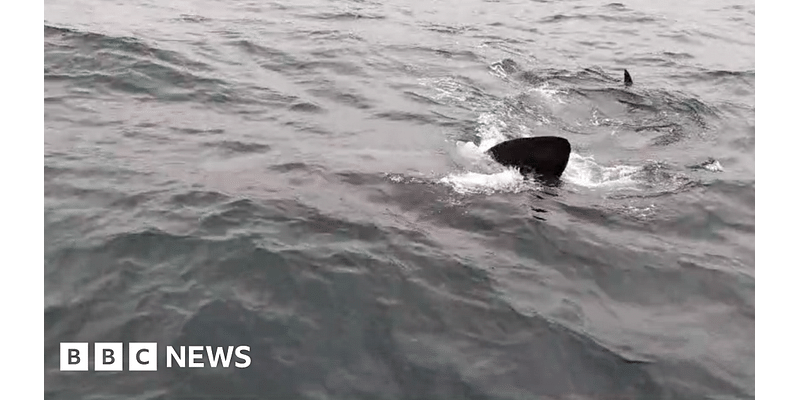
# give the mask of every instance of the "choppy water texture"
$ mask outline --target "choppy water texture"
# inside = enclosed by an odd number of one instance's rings
[[[755,117],[754,4],[715,0],[702,2],[484,1],[150,1],[46,0],[44,18],[45,398],[233,399],[737,399],[754,397],[754,176]],[[59,342],[155,341],[162,345],[251,345],[252,365],[246,369],[164,369],[154,372],[59,372]],[[482,152],[503,139],[558,134],[571,140],[574,151],[560,187],[542,187],[488,160]],[[634,86],[622,86],[622,68],[632,71]]]

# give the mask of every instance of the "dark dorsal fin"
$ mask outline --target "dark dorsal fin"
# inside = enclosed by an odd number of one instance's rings
[[[625,68],[624,73],[624,85],[627,86],[631,86],[633,83],[633,81],[628,71]]]
[[[512,139],[497,145],[488,150],[493,159],[503,165],[518,168],[522,174],[534,174],[546,178],[559,178],[567,166],[571,150],[571,146],[568,140],[562,137],[546,136]]]

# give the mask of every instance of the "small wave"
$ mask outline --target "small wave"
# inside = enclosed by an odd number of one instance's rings
[[[425,29],[435,32],[449,34],[461,34],[465,32],[472,31],[476,31],[479,29],[469,26],[453,26],[441,24],[429,24]]]
[[[209,207],[217,205],[231,199],[228,195],[220,192],[203,190],[189,190],[191,191],[174,194],[168,201],[174,205],[184,207]]]
[[[540,23],[554,23],[563,22],[569,20],[578,20],[599,21],[615,23],[627,23],[636,24],[658,22],[659,20],[650,16],[638,15],[614,15],[592,14],[574,14],[570,15],[564,14],[555,14],[542,19]]]
[[[354,90],[337,87],[335,84],[328,82],[318,83],[319,87],[309,89],[308,92],[317,98],[330,100],[339,105],[351,107],[357,109],[364,110],[373,108],[373,101],[364,95]]]
[[[88,55],[95,56],[97,51],[104,51],[113,56],[130,61],[150,60],[155,63],[206,72],[214,72],[213,68],[205,63],[193,60],[177,52],[157,47],[138,38],[125,36],[116,36],[45,24],[44,26],[45,46],[67,50],[79,50],[74,52],[82,56]],[[57,40],[47,40],[48,38]]]
[[[624,4],[614,2],[616,3],[610,3],[605,5],[604,7],[612,9],[621,11],[623,10],[627,10],[627,9]]]
[[[445,104],[467,110],[474,111],[488,107],[489,105],[487,99],[491,97],[467,78],[458,76],[445,76],[447,77],[429,78],[422,78],[418,80],[419,85],[431,89],[432,93],[422,95],[441,104]]]
[[[210,21],[210,18],[205,17],[200,15],[192,14],[179,14],[181,15],[177,18],[172,19],[175,21],[194,23],[202,23]]]
[[[269,145],[250,142],[245,142],[234,140],[222,140],[211,142],[203,143],[204,148],[205,147],[213,148],[232,153],[263,153],[268,151],[272,148]]]
[[[91,91],[98,96],[119,93],[166,101],[201,102],[213,104],[228,102],[247,104],[257,103],[257,99],[250,99],[239,95],[235,87],[219,77],[218,73],[209,65],[182,54],[158,47],[142,39],[133,37],[117,36],[45,25],[45,81],[66,81],[74,91]]]
[[[696,58],[694,56],[688,53],[684,52],[677,52],[663,51],[660,53],[664,56],[670,57],[671,58],[684,60]]]
[[[520,67],[514,60],[506,58],[500,61],[492,63],[489,67],[490,70],[494,72],[494,74],[502,79],[507,78],[509,74],[515,73],[519,71]]]
[[[361,13],[359,12],[348,11],[344,12],[328,12],[305,15],[302,16],[313,19],[330,20],[336,20],[340,21],[349,20],[356,20],[360,19],[369,20],[381,20],[386,19],[386,16],[378,14]]]
[[[723,172],[724,170],[723,166],[717,159],[710,158],[705,161],[701,163],[693,165],[688,166],[688,168],[696,170],[704,169],[713,172]]]

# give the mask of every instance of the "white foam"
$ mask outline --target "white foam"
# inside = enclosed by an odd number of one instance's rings
[[[515,169],[505,169],[500,172],[478,172],[472,171],[452,173],[438,181],[450,186],[456,191],[463,194],[470,193],[491,193],[499,191],[510,192],[515,192],[522,189],[524,180],[522,175]],[[469,167],[479,171],[486,171],[487,167],[491,165],[489,157],[486,152],[498,143],[508,139],[504,132],[508,126],[497,114],[488,112],[479,115],[478,120],[477,135],[480,139],[479,144],[459,140],[456,144],[458,154],[471,163]]]
[[[471,142],[458,141],[456,144],[457,151],[460,156],[473,162],[477,162],[484,158],[484,152],[478,146]]]
[[[543,83],[545,84],[528,89],[528,92],[534,92],[538,93],[541,97],[554,102],[561,104],[565,104],[565,102],[557,95],[565,93],[565,91],[555,88],[551,88],[548,83]]]
[[[635,183],[633,178],[636,173],[640,171],[640,167],[625,165],[605,166],[601,165],[595,161],[593,156],[583,156],[577,153],[573,152],[570,157],[567,167],[562,176],[563,180],[576,185],[586,187],[623,186],[633,186]]]
[[[439,182],[449,185],[456,191],[462,194],[473,193],[482,193],[486,194],[499,191],[506,192],[518,192],[524,188],[524,177],[515,169],[505,169],[504,171],[492,174],[486,174],[474,172],[457,173],[451,174],[439,180]]]
[[[505,70],[500,62],[496,63],[494,63],[490,66],[490,70],[493,71],[495,76],[497,76],[502,79],[506,79],[508,77],[508,73]]]
[[[704,169],[714,172],[720,172],[724,171],[724,170],[721,164],[718,160],[714,160],[712,163],[708,163],[704,165]]]
[[[481,142],[477,147],[481,152],[485,152],[495,145],[507,139],[506,135],[502,132],[507,128],[507,124],[494,113],[483,113],[478,118],[479,125],[477,129],[477,135],[481,138]]]

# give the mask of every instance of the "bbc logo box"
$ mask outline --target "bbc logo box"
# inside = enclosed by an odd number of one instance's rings
[[[123,371],[123,343],[98,342],[93,345],[94,371]],[[89,343],[63,342],[60,345],[60,371],[89,371]],[[128,346],[128,371],[157,371],[157,343],[143,343],[130,342]]]
[[[60,371],[88,371],[88,343],[66,343],[62,342],[60,345]]]
[[[232,366],[236,368],[248,368],[252,362],[249,354],[250,346],[165,346],[166,368],[228,368]],[[97,342],[91,347],[89,343],[73,342],[62,342],[60,346],[60,371],[89,371],[89,361],[92,356],[94,371],[124,371],[124,351],[125,344],[117,342]],[[158,371],[158,343],[140,342],[132,342],[127,344],[128,371]]]

